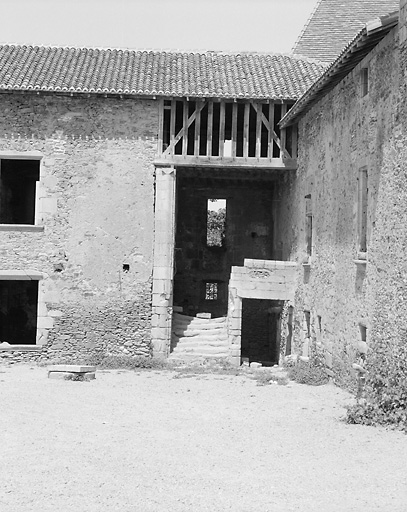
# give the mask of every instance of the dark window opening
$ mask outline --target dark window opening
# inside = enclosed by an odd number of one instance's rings
[[[38,281],[34,280],[0,280],[0,342],[6,342],[11,345],[16,344],[21,344],[36,345],[38,295]]]
[[[361,324],[359,324],[360,333],[361,337],[361,341],[366,342],[367,340],[367,327],[365,325]]]
[[[359,213],[358,218],[359,224],[358,228],[359,234],[359,252],[367,252],[367,230],[368,208],[368,177],[367,170],[368,169],[364,168],[359,171],[358,196],[358,205]]]
[[[311,315],[310,311],[304,311],[304,316],[306,332],[306,337],[310,338],[311,336]]]
[[[130,265],[128,264],[123,264],[123,272],[127,273],[128,272],[130,271]]]
[[[214,301],[218,300],[218,283],[216,282],[206,282],[205,285],[205,300],[209,300]]]
[[[322,318],[319,314],[317,318],[318,322],[318,328],[320,334],[322,331]]]
[[[36,182],[39,181],[40,171],[40,160],[26,160],[2,159],[0,169],[0,223],[5,224],[35,224],[35,216]]]
[[[306,251],[308,256],[312,256],[313,234],[313,221],[311,201],[311,197],[310,195],[306,197],[306,223],[305,227],[306,245]]]
[[[226,199],[207,199],[207,247],[221,247],[225,245],[226,229]]]
[[[361,69],[361,93],[362,97],[366,96],[368,94],[369,90],[369,72],[367,67]]]

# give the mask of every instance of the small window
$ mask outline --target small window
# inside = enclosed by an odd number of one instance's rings
[[[215,301],[218,300],[218,283],[216,282],[206,282],[205,285],[205,300]]]
[[[363,97],[367,95],[369,91],[369,74],[367,66],[366,68],[361,68],[361,96]]]
[[[310,195],[306,197],[306,212],[305,227],[306,247],[307,255],[310,256],[312,255],[313,243],[313,219],[312,212],[311,197]]]
[[[226,228],[226,199],[207,199],[207,247],[221,247],[225,244]]]
[[[358,222],[359,252],[367,252],[367,232],[368,210],[368,174],[366,168],[362,168],[359,172],[358,185]]]
[[[40,160],[1,159],[0,166],[0,224],[35,224],[36,183],[40,177]]]

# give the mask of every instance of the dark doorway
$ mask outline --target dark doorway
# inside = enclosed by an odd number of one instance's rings
[[[32,345],[36,343],[37,318],[38,290],[38,281],[28,280],[0,280],[0,342],[6,342],[10,344],[27,344]]]
[[[266,366],[270,366],[274,364],[278,364],[279,357],[280,335],[280,314],[282,310],[282,306],[280,301],[257,299],[243,299],[242,304],[242,322],[241,345],[241,357],[249,360],[249,362],[259,362]]]

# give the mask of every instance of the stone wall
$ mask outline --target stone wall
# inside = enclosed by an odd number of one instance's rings
[[[5,230],[0,227],[0,270],[36,270],[44,276],[40,281],[41,309],[38,313],[46,319],[40,335],[45,355],[59,356],[84,354],[92,351],[136,355],[150,353],[151,284],[153,243],[154,169],[153,162],[157,147],[158,107],[155,101],[112,98],[69,97],[52,95],[4,94],[0,97],[0,158],[15,152],[32,152],[41,155],[40,181],[37,187],[37,224],[43,227],[43,231]],[[39,357],[34,353],[23,357]]]
[[[304,356],[323,356],[328,369],[333,373],[346,374],[354,358],[361,339],[362,327],[367,327],[368,343],[375,321],[374,309],[381,300],[380,282],[377,277],[383,258],[390,263],[392,257],[378,248],[384,238],[396,236],[396,231],[385,226],[382,210],[386,209],[391,218],[395,204],[390,191],[393,187],[388,180],[395,178],[383,173],[388,145],[393,133],[395,112],[398,99],[398,38],[395,28],[347,77],[322,99],[299,122],[299,166],[296,176],[288,175],[281,181],[277,195],[281,202],[278,231],[284,259],[291,259],[303,264],[297,274],[293,350]],[[359,253],[358,188],[359,172],[364,167],[368,172],[367,254]],[[313,220],[312,253],[309,258],[306,245],[306,208],[311,211]],[[369,68],[369,92],[364,97],[361,93],[361,70],[364,66]],[[304,333],[304,320],[309,311],[311,340]]]

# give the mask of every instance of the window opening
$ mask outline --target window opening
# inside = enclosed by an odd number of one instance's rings
[[[213,198],[207,200],[207,247],[221,247],[225,244],[226,224],[226,199],[217,199]]]
[[[359,252],[367,252],[367,228],[368,206],[368,177],[367,170],[368,169],[364,168],[359,171],[358,190],[358,208],[359,212],[358,218],[359,224],[358,228],[359,234]]]
[[[367,67],[361,69],[361,93],[362,97],[366,96],[368,94],[369,90],[369,72]]]
[[[2,159],[0,165],[0,223],[5,224],[35,224],[35,217],[36,182],[39,181],[40,173],[40,160],[35,160]]]
[[[359,324],[360,333],[361,337],[361,341],[366,342],[367,340],[367,327],[365,325],[361,324]]]
[[[6,342],[11,345],[16,344],[23,344],[36,345],[37,318],[38,298],[38,280],[0,280],[0,342]]]
[[[306,337],[310,338],[311,336],[311,315],[310,311],[304,311],[304,315],[306,332]]]
[[[205,285],[205,300],[215,301],[218,300],[218,282],[206,282]]]
[[[312,255],[313,235],[313,218],[312,214],[311,195],[307,195],[306,198],[306,223],[305,227],[306,243],[306,247],[307,255],[310,256]]]
[[[318,320],[318,328],[320,334],[322,331],[322,318],[319,314],[317,318]]]

